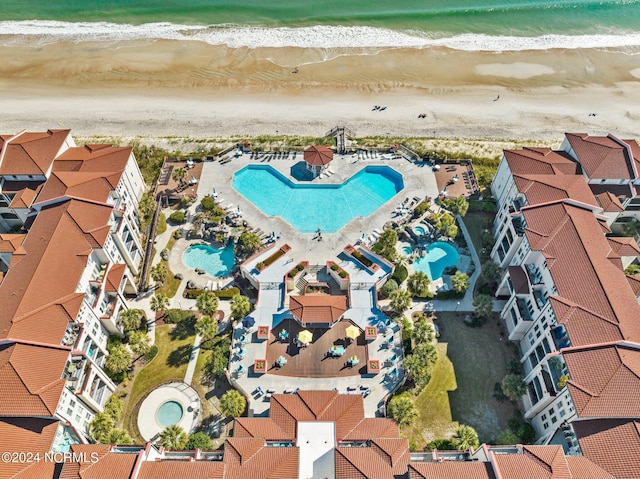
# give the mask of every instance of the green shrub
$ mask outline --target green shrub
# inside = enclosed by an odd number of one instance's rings
[[[172,223],[176,224],[180,224],[184,223],[185,219],[185,213],[181,211],[175,211],[170,215],[169,219]]]
[[[395,270],[392,276],[392,279],[399,285],[400,285],[407,279],[408,275],[408,272],[407,267],[401,264],[396,266]]]
[[[446,291],[442,291],[437,293],[437,299],[459,299],[464,298],[465,294],[465,292],[457,292],[453,290],[450,290]]]
[[[334,271],[338,271],[340,268],[337,264],[333,263],[332,265],[331,263],[330,269]]]
[[[456,448],[452,445],[450,440],[446,439],[435,439],[427,444],[425,449],[430,450],[436,449],[441,450],[455,450]]]
[[[416,217],[421,216],[428,210],[430,206],[430,202],[426,201],[423,201],[417,205],[414,209],[414,216]]]
[[[165,313],[164,322],[170,324],[176,324],[189,319],[194,318],[194,315],[192,311],[188,311],[175,308],[177,309],[168,309]]]
[[[155,358],[158,352],[158,346],[154,344],[150,347],[149,351],[145,354],[145,358],[148,362]]]
[[[347,277],[347,272],[343,270],[340,270],[338,274],[342,279],[343,277],[343,279]]]
[[[368,258],[362,254],[358,251],[354,250],[355,251],[352,251],[351,255],[366,267],[368,268],[372,266],[373,262]]]
[[[234,296],[241,293],[240,292],[239,288],[235,287],[225,289],[221,290],[216,290],[212,291],[218,298],[223,299],[230,299]],[[186,297],[189,299],[196,299],[206,291],[202,289],[187,290]]]
[[[180,230],[176,230],[173,235],[174,239],[180,239],[182,236],[182,232]]]
[[[157,229],[156,230],[156,234],[159,235],[163,234],[167,230],[167,226],[166,217],[164,213],[160,213],[158,221]]]
[[[214,199],[210,197],[206,196],[201,200],[201,205],[203,209],[203,210],[208,211],[214,210],[216,208],[216,204]]]

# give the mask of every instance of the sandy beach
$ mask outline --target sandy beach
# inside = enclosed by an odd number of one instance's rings
[[[175,136],[214,137],[267,134],[320,136],[335,125],[347,125],[359,136],[404,136],[558,140],[566,130],[597,134],[613,132],[623,137],[637,137],[640,123],[640,56],[605,50],[572,50],[489,52],[468,52],[443,48],[370,50],[279,48],[234,49],[193,41],[149,40],[108,43],[86,42],[29,45],[23,42],[0,47],[0,131],[5,134],[25,129],[72,128],[75,135],[163,137]],[[371,111],[374,105],[387,106],[385,111]]]

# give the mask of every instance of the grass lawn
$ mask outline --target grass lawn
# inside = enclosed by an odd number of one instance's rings
[[[191,351],[195,337],[195,333],[192,328],[187,328],[179,326],[165,325],[156,327],[156,344],[158,348],[158,354],[152,361],[136,374],[128,399],[124,419],[124,425],[132,434],[137,436],[137,414],[140,402],[149,392],[158,386],[173,380],[182,381],[185,375]]]
[[[476,429],[482,442],[493,442],[500,432],[508,428],[508,420],[514,416],[515,406],[509,401],[500,402],[493,397],[495,383],[500,382],[507,373],[510,361],[517,358],[514,345],[501,335],[503,329],[495,315],[480,328],[467,327],[463,322],[464,315],[451,312],[439,312],[437,321],[441,331],[440,341],[448,344],[447,353],[455,369],[457,388],[449,394],[452,418],[462,424],[470,425]]]
[[[482,263],[489,259],[490,248],[483,244],[482,237],[483,231],[488,229],[491,233],[492,224],[495,214],[490,212],[479,211],[477,212],[468,212],[463,219],[463,221],[470,235],[475,248]]]
[[[156,292],[160,292],[165,294],[169,298],[173,298],[176,294],[180,286],[182,280],[176,279],[167,262],[164,262],[168,272],[167,277],[161,287],[156,290]]]
[[[159,235],[164,233],[167,229],[167,222],[165,214],[161,212],[159,216],[158,223],[156,231],[156,235]]]
[[[452,420],[452,414],[449,399],[449,392],[456,389],[456,379],[453,365],[447,355],[448,344],[440,342],[437,347],[439,355],[438,360],[433,368],[431,381],[415,400],[415,404],[420,413],[418,420],[410,427],[405,428],[402,432],[409,440],[414,448],[423,449],[429,441],[437,438],[450,437],[454,432],[458,424]]]

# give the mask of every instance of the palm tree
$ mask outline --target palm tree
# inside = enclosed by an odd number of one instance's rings
[[[462,271],[457,271],[451,278],[452,287],[455,292],[460,293],[464,292],[468,289],[469,285],[469,279],[467,274],[460,272]]]
[[[390,306],[392,310],[399,314],[404,313],[410,307],[412,300],[412,295],[408,291],[400,289],[396,289],[390,293]]]
[[[406,393],[402,393],[391,398],[387,406],[387,414],[397,421],[399,427],[404,427],[412,425],[419,416],[419,412],[416,407],[410,395]]]
[[[146,192],[140,200],[138,204],[139,215],[146,223],[150,220],[156,206],[156,203],[153,197],[151,192]]]
[[[174,424],[165,428],[159,435],[158,443],[168,450],[183,450],[188,442],[188,436],[182,428],[176,424]]]
[[[172,175],[172,179],[181,185],[182,185],[187,174],[186,170],[183,168],[176,168],[175,170],[174,168]]]
[[[139,329],[141,325],[141,320],[143,316],[143,312],[138,309],[127,309],[120,313],[118,320],[119,325],[122,332],[126,334],[131,331],[134,331]]]
[[[162,285],[166,279],[168,275],[168,271],[164,263],[160,262],[151,268],[151,276],[155,283]]]
[[[510,400],[515,401],[519,400],[527,391],[527,386],[521,375],[509,374],[503,378],[501,385],[502,391]]]
[[[147,333],[143,331],[137,331],[131,332],[128,336],[129,342],[129,346],[132,352],[140,356],[146,354],[149,350],[151,346],[150,343],[150,339]]]
[[[109,415],[104,413],[97,413],[88,425],[88,430],[89,434],[94,440],[99,441],[108,434],[113,427],[113,421]]]
[[[255,252],[259,250],[262,244],[259,236],[252,232],[243,232],[238,238],[236,249],[236,254],[239,256],[249,256]]]
[[[200,317],[197,321],[195,325],[195,329],[197,333],[201,335],[204,341],[211,339],[216,335],[217,331],[217,323],[215,319],[210,316],[205,315]]]
[[[425,273],[419,271],[410,275],[407,281],[407,287],[409,291],[413,296],[423,298],[429,296],[429,286],[431,282],[429,278]]]
[[[219,304],[219,300],[216,294],[210,291],[205,291],[197,297],[196,306],[199,311],[202,315],[209,316],[213,317],[216,313],[218,309]]]
[[[231,311],[231,315],[234,320],[239,320],[245,317],[251,310],[251,305],[247,297],[237,294],[231,298],[230,303]]]
[[[493,309],[493,302],[491,296],[484,294],[479,294],[474,298],[473,303],[474,310],[477,316],[483,318],[487,318],[491,313]]]
[[[132,438],[130,436],[125,430],[119,429],[111,429],[107,434],[102,436],[99,441],[102,444],[130,445],[133,444]]]
[[[150,303],[150,307],[153,312],[157,313],[157,312],[166,310],[169,306],[169,300],[167,296],[163,293],[156,293],[151,299]]]
[[[451,439],[451,443],[456,449],[461,450],[466,450],[472,448],[476,449],[479,445],[479,439],[476,431],[472,427],[464,425],[460,425],[457,429],[455,435]]]
[[[483,281],[488,284],[497,283],[501,276],[502,270],[498,264],[492,261],[488,261],[481,265],[481,274],[480,276]]]
[[[132,362],[130,353],[123,345],[119,345],[112,348],[111,349],[107,358],[105,362],[105,367],[110,371],[114,373],[121,373],[128,370],[131,366]]]
[[[246,398],[237,391],[232,389],[223,394],[220,400],[220,407],[222,411],[226,416],[230,416],[235,418],[240,416],[244,411],[246,407]]]

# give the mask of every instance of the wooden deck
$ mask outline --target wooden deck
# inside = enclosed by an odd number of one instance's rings
[[[341,320],[330,329],[309,329],[313,334],[313,342],[304,348],[297,348],[296,341],[298,333],[304,329],[294,320],[289,319],[280,323],[277,328],[271,331],[267,352],[268,373],[276,375],[313,378],[357,376],[366,373],[366,343],[363,332],[357,340],[352,340],[348,343],[346,337],[346,328],[354,323],[348,320]],[[333,345],[340,345],[345,347],[345,353],[340,357],[329,357],[328,352]],[[283,327],[289,332],[289,338],[287,342],[281,342],[278,336]],[[351,355],[357,355],[360,361],[358,365],[350,368],[347,363]],[[287,364],[279,368],[275,364],[277,358],[282,355],[287,359]]]
[[[473,169],[471,165],[457,164],[442,164],[441,169],[435,172],[435,176],[438,188],[440,192],[446,187],[447,191],[447,197],[452,198],[462,196],[466,198],[474,194],[479,193],[479,189],[477,181],[473,175]],[[452,183],[452,178],[458,174],[458,181]]]

